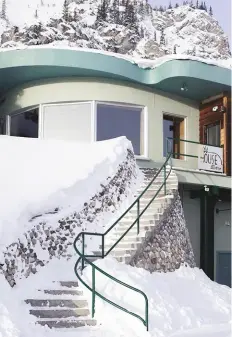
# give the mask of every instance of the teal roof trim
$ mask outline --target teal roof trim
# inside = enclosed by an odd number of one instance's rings
[[[197,61],[189,60],[170,60],[160,65],[153,69],[144,69],[124,59],[105,54],[71,49],[41,48],[31,48],[19,50],[12,50],[0,52],[0,94],[18,85],[21,85],[27,82],[44,79],[74,76],[85,77],[93,77],[120,80],[132,83],[137,83],[147,87],[161,90],[198,101],[221,92],[230,90],[231,84],[231,70],[217,66],[211,65]],[[184,92],[180,90],[183,83],[186,83],[189,90]]]

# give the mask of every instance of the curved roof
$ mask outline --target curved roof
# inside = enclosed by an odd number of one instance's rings
[[[0,94],[14,87],[30,81],[52,78],[68,77],[72,76],[87,77],[99,77],[109,79],[113,79],[141,84],[145,86],[199,101],[211,96],[217,95],[223,91],[229,91],[231,86],[231,70],[217,66],[208,64],[193,60],[171,60],[160,65],[153,69],[143,69],[127,60],[110,55],[88,51],[71,49],[35,48],[16,50],[14,49],[0,52]],[[184,82],[189,90],[181,91]]]

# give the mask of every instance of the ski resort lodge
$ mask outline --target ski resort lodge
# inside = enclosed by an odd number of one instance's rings
[[[20,50],[9,50],[0,52],[0,133],[10,136],[68,140],[82,142],[92,142],[125,136],[132,142],[139,166],[145,168],[161,167],[168,153],[172,151],[172,165],[178,178],[180,195],[197,265],[202,268],[209,277],[217,282],[231,286],[231,108],[231,70],[220,66],[189,59],[175,59],[167,60],[153,68],[143,68],[125,59],[105,53],[67,49],[35,48]]]

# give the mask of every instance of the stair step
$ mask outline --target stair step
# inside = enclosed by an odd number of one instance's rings
[[[53,307],[57,307],[76,308],[83,308],[88,307],[88,304],[86,300],[76,300],[52,299],[45,299],[47,300],[39,299],[27,299],[25,302],[33,307],[49,307],[49,308]]]
[[[59,282],[61,286],[69,288],[74,288],[72,287],[77,288],[79,286],[78,281],[61,281]]]
[[[31,315],[44,319],[45,318],[53,318],[57,319],[61,318],[80,317],[88,316],[90,313],[88,308],[80,308],[72,309],[68,308],[70,309],[48,309],[50,310],[42,309],[32,309],[29,311]]]
[[[114,248],[110,253],[111,256],[116,257],[120,257],[125,255],[129,255],[132,256],[132,254],[136,252],[136,248],[125,249],[123,248]]]
[[[53,295],[83,295],[83,291],[75,289],[76,290],[71,289],[73,290],[69,289],[70,290],[62,289],[57,290],[55,289],[48,289],[46,290],[39,290],[37,291],[42,292],[46,294]]]
[[[136,249],[140,246],[141,242],[135,241],[137,242],[132,241],[124,242],[120,241],[116,247],[124,249],[129,249],[127,250],[131,249],[129,248]],[[105,246],[105,251],[106,251],[111,248],[113,244],[109,244]]]
[[[82,327],[89,326],[96,326],[97,323],[96,320],[88,319],[82,319],[84,320],[78,319],[80,320],[41,320],[37,321],[37,324],[39,324],[43,326],[47,326],[46,325],[50,328],[61,329],[65,328],[69,329]]]

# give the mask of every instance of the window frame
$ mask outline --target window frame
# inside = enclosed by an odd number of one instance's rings
[[[94,101],[94,102],[94,122],[95,120],[94,127],[94,140],[97,141],[97,106],[100,105],[108,105],[118,107],[125,107],[130,108],[141,109],[141,111],[143,122],[143,128],[142,132],[143,136],[143,151],[144,152],[139,155],[135,155],[135,158],[148,160],[148,111],[147,107],[142,105],[134,104],[119,102],[96,101]],[[140,142],[142,139],[142,137],[140,137]]]

